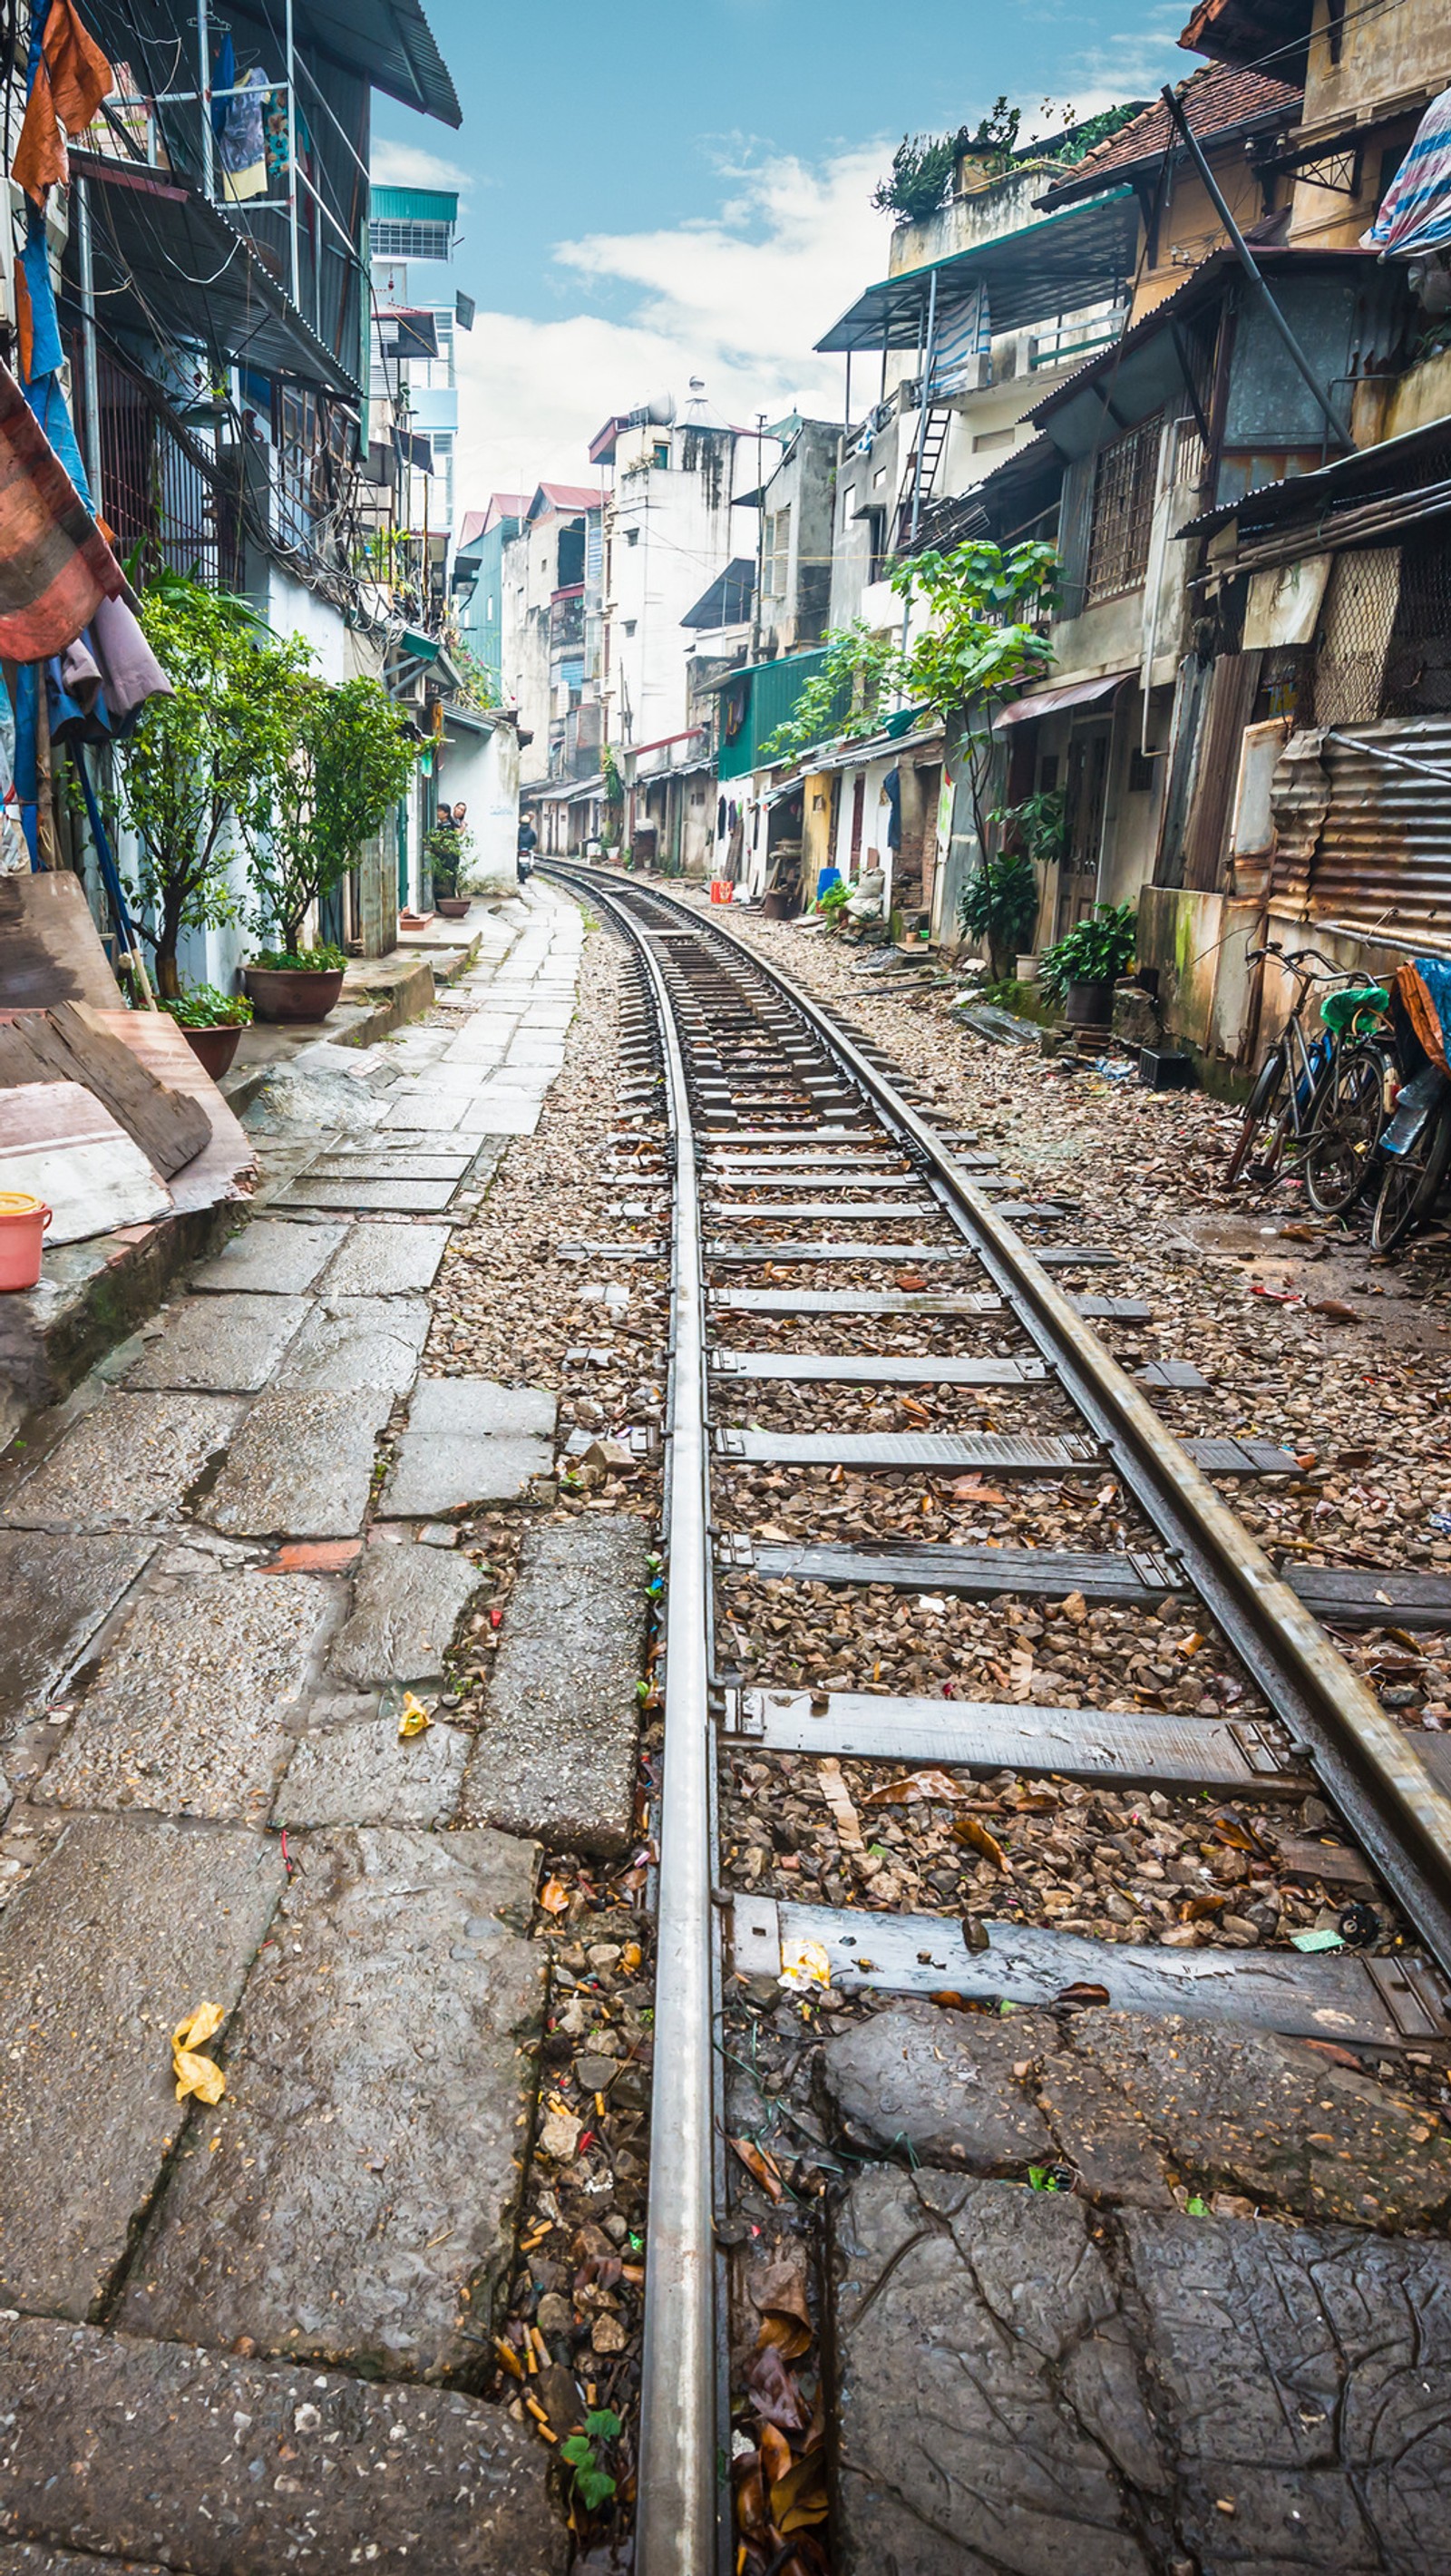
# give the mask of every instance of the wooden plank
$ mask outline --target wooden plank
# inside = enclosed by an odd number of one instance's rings
[[[911,1355],[824,1357],[809,1354],[715,1351],[709,1357],[713,1376],[777,1382],[897,1385],[1017,1385],[1042,1382],[1048,1376],[1045,1362],[993,1356],[971,1359],[916,1358]]]
[[[122,1008],[122,997],[89,908],[81,878],[67,870],[0,874],[0,1010],[43,1010],[65,1001],[85,1001],[103,1008]]]
[[[1270,1727],[1145,1710],[1129,1712],[1023,1703],[993,1703],[832,1692],[822,1701],[808,1692],[755,1687],[736,1695],[738,1707],[724,1734],[770,1751],[929,1764],[990,1775],[1005,1769],[1144,1788],[1305,1796],[1314,1781],[1293,1768]]]
[[[1231,2022],[1294,2036],[1390,2047],[1451,2036],[1444,1987],[1435,1973],[1415,1957],[1368,1960],[1349,1951],[1306,1956],[1292,1951],[1239,1951],[1106,1943],[1041,1927],[987,1923],[987,1949],[970,1951],[956,1918],[817,1907],[735,1895],[731,1909],[731,1960],[738,1973],[780,1975],[783,1946],[804,1940],[820,1944],[829,1959],[833,1987],[915,1995],[949,1991],[967,2000],[1051,2007],[1075,1986],[1106,1988],[1111,2008]]]
[[[857,1243],[824,1240],[820,1242],[788,1241],[783,1243],[745,1244],[725,1240],[706,1243],[703,1254],[706,1261],[759,1264],[763,1262],[824,1262],[843,1261],[892,1263],[909,1270],[931,1263],[959,1263],[977,1260],[978,1254],[968,1246],[937,1247],[914,1243],[867,1242]]]
[[[707,1202],[705,1212],[710,1219],[744,1222],[776,1223],[785,1220],[823,1220],[838,1223],[874,1223],[934,1213],[932,1203],[924,1198],[902,1205],[892,1203],[832,1201],[749,1202],[715,1198]]]
[[[246,1195],[242,1185],[257,1169],[253,1143],[223,1094],[202,1066],[175,1020],[166,1012],[118,1011],[94,1014],[107,1031],[134,1054],[143,1066],[173,1091],[197,1101],[208,1121],[209,1139],[198,1154],[170,1178],[176,1211],[183,1213]]]
[[[1052,1476],[1093,1471],[1106,1462],[1100,1445],[1077,1435],[1015,1436],[993,1434],[869,1433],[833,1435],[721,1428],[713,1435],[717,1455],[736,1461],[866,1469],[914,1468],[929,1472],[987,1470],[1000,1475]]]
[[[809,1127],[794,1122],[777,1128],[703,1128],[699,1140],[707,1146],[725,1143],[735,1147],[743,1145],[791,1146],[805,1144],[859,1144],[866,1138],[880,1147],[880,1130],[864,1118],[853,1125]]]
[[[1351,1629],[1398,1626],[1431,1630],[1451,1628],[1451,1571],[1401,1568],[1352,1568],[1297,1564],[1281,1566],[1281,1577],[1320,1621],[1330,1625]]]
[[[211,1125],[200,1103],[161,1081],[105,1026],[103,1017],[84,1003],[63,1002],[50,1011],[27,1013],[0,1023],[0,1088],[43,1082],[78,1082],[84,1085],[140,1148],[148,1164],[165,1180],[201,1151],[211,1139]]]
[[[1102,1552],[951,1546],[928,1542],[876,1546],[865,1543],[763,1541],[732,1533],[718,1542],[722,1568],[751,1570],[761,1578],[819,1581],[832,1585],[885,1585],[916,1592],[947,1592],[981,1600],[1005,1595],[1061,1600],[1080,1592],[1086,1600],[1130,1607],[1152,1607],[1189,1586],[1174,1558],[1154,1551]]]

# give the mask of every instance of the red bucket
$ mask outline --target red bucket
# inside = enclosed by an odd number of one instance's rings
[[[41,1273],[44,1233],[52,1221],[52,1212],[38,1197],[23,1191],[0,1191],[0,1292],[31,1289],[38,1283]]]

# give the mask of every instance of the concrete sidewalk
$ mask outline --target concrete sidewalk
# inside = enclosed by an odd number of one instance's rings
[[[469,1217],[510,1136],[532,1133],[564,1053],[584,935],[579,911],[536,879],[508,954],[474,966],[431,1018],[367,1053],[318,1043],[271,1073],[250,1113],[264,1175],[256,1215],[154,1323],[115,1352],[0,1474],[0,1751],[13,1799],[0,1850],[0,2338],[0,2537],[84,2554],[85,2563],[245,2576],[378,2565],[545,2576],[565,2563],[542,2444],[500,2409],[460,2393],[484,2376],[507,2291],[542,2029],[545,1957],[529,1931],[537,1846],[499,1831],[430,1831],[458,1813],[469,1737],[445,1719],[400,1737],[399,1686],[428,1692],[482,1578],[439,1517],[467,1503],[527,1501],[554,1469],[554,1398],[540,1391],[418,1376],[433,1282],[453,1224]],[[176,2101],[171,2034],[203,2003],[225,2016],[204,2052],[226,2066],[224,2099]]]

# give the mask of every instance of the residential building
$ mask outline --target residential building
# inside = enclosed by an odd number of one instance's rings
[[[438,538],[448,545],[454,525],[454,455],[459,424],[455,340],[457,329],[472,326],[472,304],[455,287],[453,272],[458,210],[456,191],[380,186],[372,188],[370,205],[371,299],[370,442],[387,452],[391,442],[399,487],[396,520],[432,563]]]
[[[498,492],[490,496],[486,509],[465,511],[458,531],[451,588],[460,636],[497,694],[503,697],[503,561],[505,545],[517,535],[531,495]]]
[[[596,656],[603,500],[598,488],[541,482],[527,502],[512,534],[500,533],[500,647],[504,698],[517,712],[525,738],[520,775],[525,789],[576,781],[600,770],[601,706],[594,660]],[[595,626],[586,636],[591,599]]]
[[[605,506],[600,689],[606,739],[619,749],[682,733],[688,718],[688,645],[682,621],[711,582],[737,557],[756,558],[757,534],[755,506],[733,507],[738,498],[759,490],[779,458],[782,442],[766,432],[733,427],[709,404],[702,381],[692,377],[688,400],[679,410],[670,397],[608,420],[590,446],[590,459],[612,477]]]
[[[823,640],[830,608],[835,484],[841,441],[840,424],[792,416],[772,426],[772,439],[780,442],[780,457],[761,489],[735,503],[759,511],[760,596],[753,643],[757,659],[801,651]]]

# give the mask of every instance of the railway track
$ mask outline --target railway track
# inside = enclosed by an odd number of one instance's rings
[[[1451,1781],[1444,1737],[1411,1742],[1345,1662],[1314,1610],[1354,1623],[1397,1616],[1374,1576],[1354,1591],[1309,1568],[1292,1589],[1265,1557],[1219,1486],[1294,1464],[1263,1442],[1178,1441],[1093,1329],[1126,1306],[1105,1292],[1115,1248],[1058,1241],[1071,1205],[1005,1200],[975,1139],[934,1125],[865,1045],[730,933],[658,890],[551,863],[549,871],[606,915],[637,951],[655,1022],[632,1067],[622,1216],[671,1240],[673,1343],[666,1461],[665,1756],[654,1834],[658,1854],[656,2045],[636,2565],[644,2576],[694,2576],[739,2565],[725,2478],[731,2450],[725,2263],[739,2178],[728,2152],[722,2076],[735,1998],[788,1983],[834,1997],[948,1998],[967,2010],[1059,2011],[1085,2005],[1440,2062],[1451,2031]],[[1102,1797],[1196,1801],[1251,1824],[1317,1794],[1338,1816],[1378,1905],[1352,1904],[1334,1943],[1233,1945],[1195,1930],[1180,1943],[1062,1929],[1047,1904],[945,1893],[930,1910],[788,1900],[732,1878],[722,1816],[800,1772],[861,1835],[843,1762],[986,1781],[1051,1782]],[[1140,1703],[1118,1707],[851,1688],[813,1674],[788,1633],[778,1671],[744,1677],[718,1630],[734,1593],[769,1586],[784,1604],[870,1595],[876,1603],[971,1602],[1006,1614],[1191,1621],[1235,1678],[1217,1715]],[[1053,1498],[1042,1544],[1013,1548],[977,1532],[943,1543],[875,1535],[875,1505],[907,1479],[959,1485],[968,1514],[980,1479]],[[977,1828],[978,1876],[1017,1886],[994,1835]]]

